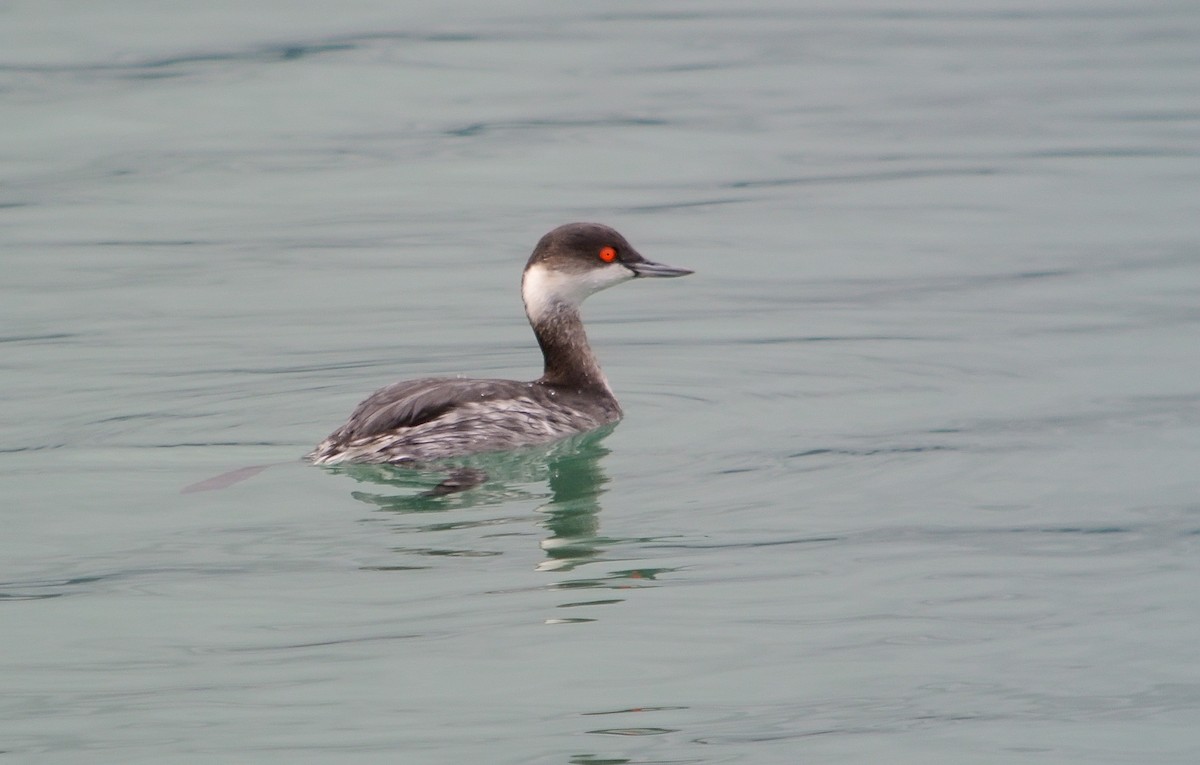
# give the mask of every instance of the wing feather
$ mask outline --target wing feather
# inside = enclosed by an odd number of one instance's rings
[[[333,437],[339,440],[354,440],[416,426],[431,421],[464,404],[490,400],[500,397],[518,395],[528,390],[529,384],[506,380],[454,378],[425,378],[416,380],[399,382],[377,390],[357,406],[347,422]]]

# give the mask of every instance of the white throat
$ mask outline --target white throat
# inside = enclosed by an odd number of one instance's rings
[[[522,280],[522,296],[530,321],[536,324],[547,317],[557,308],[566,307],[576,311],[585,298],[594,293],[633,278],[635,274],[618,262],[578,273],[569,273],[553,269],[539,263],[527,269]]]

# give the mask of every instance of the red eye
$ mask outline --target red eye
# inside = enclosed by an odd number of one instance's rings
[[[610,246],[605,246],[600,249],[599,254],[599,258],[606,263],[611,263],[616,259],[617,255],[616,249]]]

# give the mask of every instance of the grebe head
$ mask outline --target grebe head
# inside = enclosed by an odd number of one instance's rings
[[[637,252],[620,233],[605,225],[593,223],[569,223],[550,231],[538,242],[525,268],[522,284],[522,295],[530,321],[535,322],[558,308],[577,309],[586,297],[598,291],[635,278],[685,276],[693,271],[648,261]]]

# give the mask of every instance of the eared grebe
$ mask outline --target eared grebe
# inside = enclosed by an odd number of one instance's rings
[[[561,226],[542,236],[526,265],[522,281],[522,296],[528,318],[544,356],[544,375],[531,383],[497,379],[428,378],[399,382],[378,390],[357,406],[347,422],[306,455],[315,465],[348,462],[389,463],[420,461],[547,443],[611,423],[622,417],[621,409],[587,341],[579,309],[584,299],[595,292],[638,277],[678,277],[693,271],[646,261],[615,229],[595,223],[574,223]]]

